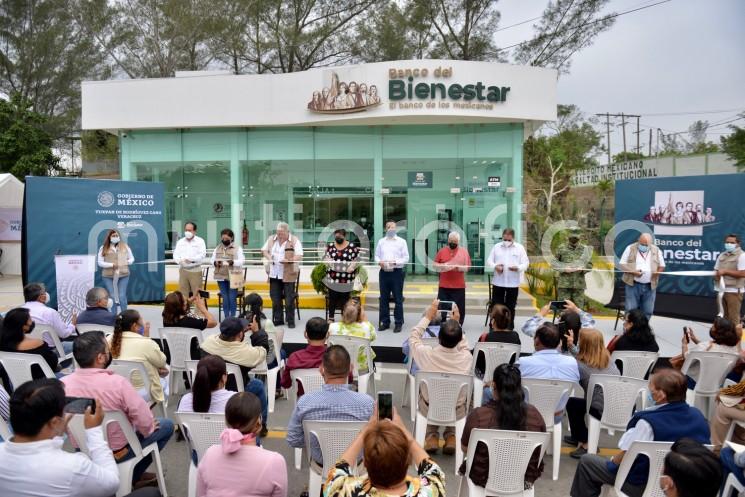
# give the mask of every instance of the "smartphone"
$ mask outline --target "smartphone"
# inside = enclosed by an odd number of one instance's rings
[[[65,397],[65,403],[64,412],[74,414],[84,414],[86,410],[90,405],[91,408],[91,414],[95,414],[95,400],[91,398],[77,397]]]
[[[560,311],[565,309],[566,307],[566,302],[564,301],[551,301],[550,304],[550,309]]]
[[[385,419],[392,419],[393,415],[393,395],[392,391],[379,391],[378,394],[378,416],[380,420]]]
[[[687,343],[690,343],[690,337],[688,329],[689,328],[685,326],[683,327],[684,337]]]
[[[209,292],[203,290],[199,290],[198,293],[201,298],[207,300],[211,297],[210,296]]]
[[[438,306],[438,310],[444,312],[448,313],[452,313],[453,312],[453,308],[455,303],[452,301],[440,301]]]

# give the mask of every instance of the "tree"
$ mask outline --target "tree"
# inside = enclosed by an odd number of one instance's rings
[[[613,163],[619,163],[640,160],[646,157],[642,153],[632,152],[621,152],[614,155],[613,158]]]
[[[32,110],[32,102],[18,93],[14,93],[8,101],[0,99],[0,170],[11,173],[22,180],[28,175],[42,176],[58,174],[61,170],[59,163],[59,158],[54,155],[51,149],[54,140],[51,134],[47,131],[47,119],[39,113]]]
[[[415,30],[410,29],[409,20],[406,14],[395,1],[389,1],[376,8],[371,18],[367,22],[361,23],[358,29],[357,38],[366,42],[353,44],[352,53],[354,57],[367,62],[402,60],[410,59],[415,56],[416,48]]]
[[[734,161],[736,166],[740,171],[745,170],[745,128],[732,125],[728,127],[733,131],[731,135],[720,137],[721,147],[722,151],[726,154]],[[745,118],[745,113],[741,116]]]
[[[76,127],[80,112],[80,80],[91,77],[108,75],[101,66],[102,56],[90,40],[72,20],[69,3],[64,0],[4,0],[0,5],[0,91],[8,95],[17,94],[25,101],[29,102],[33,111],[44,116],[43,125],[53,138],[58,138]]]
[[[557,0],[549,2],[538,23],[534,25],[535,33],[533,38],[527,42],[519,45],[515,50],[513,56],[515,62],[534,66],[555,68],[561,73],[568,73],[572,56],[580,50],[589,47],[600,33],[609,29],[615,22],[614,14],[600,15],[601,10],[608,4],[610,0]]]

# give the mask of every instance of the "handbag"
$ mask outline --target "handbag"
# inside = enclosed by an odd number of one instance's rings
[[[229,271],[229,280],[231,289],[243,289],[245,284],[243,271]]]

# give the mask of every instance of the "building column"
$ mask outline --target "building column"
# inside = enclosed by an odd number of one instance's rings
[[[526,242],[523,238],[524,229],[523,222],[523,174],[523,147],[524,133],[523,124],[513,123],[512,142],[513,149],[512,152],[513,159],[512,164],[512,186],[514,189],[514,193],[508,193],[508,225],[512,227],[515,231],[515,239],[521,243]]]
[[[243,213],[243,206],[241,194],[241,173],[239,155],[240,131],[231,131],[230,152],[230,195],[231,217],[231,228],[235,235],[237,241],[241,240]]]
[[[381,238],[385,233],[383,213],[383,197],[382,193],[383,171],[383,128],[379,126],[375,128],[375,136],[373,156],[373,190],[374,198],[373,223],[374,239],[370,239],[371,251],[377,239]],[[373,258],[373,253],[370,253],[371,259]]]
[[[132,174],[130,150],[130,141],[127,135],[119,131],[118,135],[119,139],[120,159],[120,179],[124,181],[128,181],[132,180],[134,175]]]

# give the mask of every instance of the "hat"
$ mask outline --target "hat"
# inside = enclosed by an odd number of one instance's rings
[[[247,320],[235,317],[230,317],[223,320],[220,324],[220,330],[221,334],[227,337],[233,337],[237,335],[244,330],[249,326],[249,322]]]

